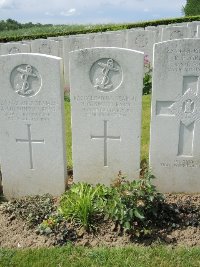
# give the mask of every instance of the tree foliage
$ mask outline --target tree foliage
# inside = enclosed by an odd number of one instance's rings
[[[31,23],[33,22],[24,23],[20,23],[14,20],[9,18],[10,19],[4,20],[0,20],[0,31],[13,30],[15,30],[25,28],[30,28],[38,26],[43,26],[43,25],[39,23],[35,24]],[[47,24],[49,25],[44,25],[47,26],[51,26],[51,24]]]
[[[200,0],[187,0],[187,2],[185,6],[183,7],[183,11],[186,17],[187,16],[191,16],[200,15]]]

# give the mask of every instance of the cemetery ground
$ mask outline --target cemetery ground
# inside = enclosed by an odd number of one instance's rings
[[[50,196],[36,197],[30,199],[15,201],[10,204],[5,203],[2,196],[0,200],[0,266],[95,266],[200,266],[200,229],[199,225],[200,219],[200,194],[189,195],[185,194],[166,194],[164,200],[151,186],[148,181],[143,183],[142,178],[136,187],[140,189],[141,196],[135,194],[138,209],[131,215],[130,219],[135,215],[134,229],[130,228],[127,217],[119,223],[120,214],[106,218],[97,213],[92,221],[84,221],[84,208],[89,207],[95,213],[92,205],[88,205],[92,198],[85,198],[81,204],[81,199],[77,200],[77,192],[80,193],[81,187],[74,187],[74,191],[71,195],[72,199],[63,198],[60,203],[64,203],[62,207],[66,214],[77,212],[77,216],[73,222],[67,222],[58,216],[47,216],[56,210],[59,205],[59,199],[51,198]],[[148,159],[150,114],[150,95],[143,96],[143,113],[142,132],[141,159],[144,171]],[[71,142],[71,135],[70,124],[66,126],[68,170],[72,175]],[[122,194],[126,193],[124,199],[128,202],[131,187],[126,187],[121,174],[115,182],[115,187],[122,185]],[[105,191],[107,195],[114,193],[118,196],[116,191],[109,192],[101,188],[97,193],[97,199],[101,199]],[[75,200],[82,209],[78,214],[77,206],[71,205],[71,211],[64,208],[70,206],[68,201]],[[68,123],[70,121],[70,107],[69,102],[65,101],[65,109]],[[144,200],[148,202],[149,213],[145,211]],[[81,224],[76,221],[82,215]],[[156,208],[157,215],[152,211]],[[85,191],[90,190],[86,185]]]

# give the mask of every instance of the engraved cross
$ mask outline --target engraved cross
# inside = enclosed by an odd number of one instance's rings
[[[43,143],[43,144],[45,143],[44,139],[40,140],[36,139],[32,139],[31,132],[31,124],[27,124],[28,138],[29,139],[16,139],[16,142],[19,143],[28,143],[29,147],[29,151],[30,163],[30,169],[34,169],[33,158],[33,151],[32,144],[35,143]]]
[[[91,135],[91,139],[95,140],[96,139],[103,139],[104,141],[104,167],[107,167],[108,165],[108,158],[107,153],[108,147],[107,149],[108,141],[109,139],[113,140],[117,140],[121,141],[121,137],[119,136],[109,136],[108,133],[108,121],[104,120],[104,135],[102,136],[95,136]]]
[[[178,97],[177,101],[156,101],[156,116],[175,117],[179,122],[179,132],[178,149],[177,156],[184,156],[193,157],[193,149],[195,129],[195,122],[200,120],[200,94],[198,84],[199,77],[195,76],[183,76],[183,84],[182,95]]]

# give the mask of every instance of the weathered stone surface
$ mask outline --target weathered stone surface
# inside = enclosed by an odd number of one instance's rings
[[[150,165],[154,174],[157,178],[155,181],[159,189],[165,192],[200,192],[200,181],[199,177],[200,169],[200,141],[199,137],[200,129],[200,47],[200,39],[186,39],[182,40],[177,40],[160,43],[155,45],[154,60],[153,88],[152,101],[152,110],[150,148]]]
[[[62,68],[62,61],[60,58],[35,54],[16,54],[14,55],[1,56],[0,61],[0,68],[1,72],[0,81],[1,86],[0,95],[0,125],[1,123],[0,134],[1,168],[3,180],[3,188],[5,196],[9,198],[14,197],[20,197],[26,195],[32,195],[48,193],[55,195],[60,195],[65,189],[66,165],[65,147],[63,94],[63,83],[61,78]]]
[[[90,47],[119,47],[121,48],[126,47],[126,43],[125,34],[124,36],[125,32],[123,31],[115,31],[117,32],[112,32],[102,33],[95,36],[92,43],[91,43]]]
[[[62,58],[63,60],[63,41],[65,37],[63,36],[58,36],[56,37],[48,37],[47,40],[52,40],[58,42],[59,46],[59,49],[58,56]],[[57,44],[56,45],[57,47]]]
[[[195,21],[187,23],[187,27],[191,29],[191,37],[194,38],[198,37],[199,39],[199,36],[197,36],[197,27],[200,26],[200,21]]]
[[[190,28],[186,26],[174,26],[170,27],[166,27],[162,29],[162,36],[161,40],[164,41],[176,39],[190,38],[193,37],[191,28]]]
[[[64,67],[64,79],[65,87],[68,91],[70,87],[69,80],[69,52],[85,48],[89,48],[90,46],[90,41],[89,37],[86,37],[82,35],[81,38],[78,34],[78,36],[70,36],[69,38],[65,38],[63,41],[63,49]]]
[[[157,38],[157,34],[155,31],[145,30],[139,30],[135,31],[128,31],[127,36],[127,48],[135,50],[144,52],[145,56],[148,56],[149,61],[152,62],[153,54],[153,46],[155,42],[156,44]]]
[[[196,36],[198,38],[200,38],[200,25],[197,25],[197,29]]]
[[[70,78],[71,94],[72,116],[72,125],[73,143],[72,147],[73,155],[73,160],[74,182],[84,181],[94,184],[100,183],[110,184],[117,176],[120,171],[130,179],[138,178],[140,165],[140,147],[141,125],[141,104],[142,90],[143,68],[143,53],[126,49],[114,48],[93,48],[70,52]]]
[[[24,53],[30,53],[30,45],[28,43],[12,42],[13,43],[9,43],[1,44],[0,47],[0,54],[3,55],[9,54]]]
[[[58,41],[51,40],[47,39],[36,39],[31,42],[31,52],[34,53],[39,53],[49,55],[55,56],[59,57],[62,56],[60,49],[60,45]]]

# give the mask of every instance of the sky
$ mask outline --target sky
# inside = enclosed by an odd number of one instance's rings
[[[181,17],[182,15],[181,9],[186,2],[186,0],[0,0],[0,20],[4,20],[10,18],[18,21],[22,23],[29,22],[47,24],[45,23],[58,24],[85,24],[108,23],[117,23],[136,22],[140,21],[162,19],[166,18]]]

